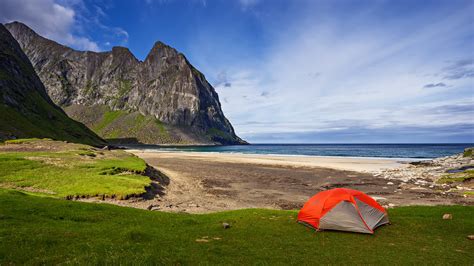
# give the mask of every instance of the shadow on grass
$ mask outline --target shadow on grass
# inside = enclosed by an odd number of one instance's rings
[[[155,168],[151,166],[147,165],[147,167],[145,170],[145,175],[149,177],[152,181],[153,182],[149,185],[151,186],[146,187],[146,192],[141,196],[145,199],[149,200],[155,198],[156,195],[162,196],[166,195],[164,191],[166,186],[170,184],[170,178]]]

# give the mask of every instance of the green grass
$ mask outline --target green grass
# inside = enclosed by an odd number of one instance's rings
[[[463,157],[473,157],[474,148],[468,148],[470,149],[466,149],[463,154]]]
[[[110,111],[108,110],[103,114],[102,119],[93,129],[97,134],[101,134],[102,132],[107,126],[120,117],[125,115],[128,114],[124,111],[119,110],[115,111]]]
[[[145,171],[146,165],[144,161],[139,158],[120,150],[112,151],[99,151],[85,145],[76,145],[70,144],[64,150],[58,151],[7,152],[0,152],[0,186],[41,193],[56,197],[91,196],[99,196],[123,198],[144,193],[146,188],[150,183],[150,179],[140,174]],[[55,141],[42,141],[42,145],[59,145]]]
[[[69,118],[59,109],[46,102],[37,92],[30,92],[24,103],[25,106],[29,107],[31,111],[19,111],[7,105],[0,104],[0,135],[13,135],[20,138],[48,138],[92,145],[99,145],[104,143],[99,137],[82,124]]]
[[[173,142],[173,140],[170,135],[164,124],[164,123],[157,119],[154,119],[154,121],[158,129],[159,138],[163,140],[164,144],[165,143]]]
[[[29,143],[42,140],[50,140],[52,139],[45,138],[41,139],[37,138],[25,138],[23,139],[15,139],[7,140],[3,143],[8,144],[22,144]]]
[[[295,222],[297,211],[285,211],[250,209],[201,215],[177,214],[148,211],[102,204],[81,203],[34,196],[11,190],[0,190],[0,264],[121,264],[230,264],[234,265],[251,264],[273,265],[294,264],[412,264],[436,264],[471,265],[474,261],[474,242],[466,238],[474,229],[474,206],[403,207],[388,210],[392,225],[379,228],[374,235],[339,232],[315,232]],[[453,213],[453,220],[441,220],[443,213]],[[231,229],[222,229],[222,221],[232,224]],[[209,242],[196,242],[198,238]]]
[[[211,140],[220,142],[231,141],[232,141],[232,138],[228,133],[216,128],[210,128],[207,132],[207,134],[210,138]]]
[[[453,183],[464,182],[474,178],[474,170],[466,170],[460,173],[455,173],[446,175],[437,180],[436,182],[440,184],[449,183]]]

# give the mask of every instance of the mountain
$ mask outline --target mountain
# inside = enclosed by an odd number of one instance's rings
[[[4,26],[0,23],[0,140],[15,138],[26,138],[30,137],[47,138],[97,145],[104,143],[104,141],[82,124],[69,118],[60,107],[54,104],[47,94],[44,86],[36,74],[34,69],[27,57],[23,52],[18,43]]]
[[[137,60],[126,47],[113,47],[111,51],[103,52],[77,51],[42,37],[21,22],[6,23],[6,27],[17,40],[43,82],[51,99],[60,106],[73,118],[84,123],[102,137],[117,142],[136,142],[152,144],[170,143],[168,144],[241,144],[246,143],[236,135],[232,126],[223,114],[217,93],[200,72],[189,63],[185,56],[173,48],[161,42],[156,42],[144,61]]]

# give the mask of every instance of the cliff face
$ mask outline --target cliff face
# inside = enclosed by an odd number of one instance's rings
[[[71,119],[64,113],[62,109],[55,105],[46,92],[45,88],[33,69],[33,67],[17,42],[3,25],[0,23],[0,139],[21,138],[29,137],[50,138],[96,145],[100,145],[104,141],[82,124]]]
[[[205,77],[188,62],[184,55],[167,45],[157,41],[143,62],[136,59],[128,49],[123,47],[115,47],[109,52],[76,51],[40,36],[23,24],[15,22],[5,25],[19,43],[23,50],[29,58],[40,78],[43,82],[51,99],[67,111],[73,105],[75,112],[70,115],[94,129],[105,120],[103,116],[92,122],[90,116],[82,117],[78,114],[87,112],[87,107],[97,106],[106,107],[105,116],[109,112],[122,111],[128,113],[137,113],[147,118],[153,116],[170,137],[166,140],[159,138],[145,140],[136,133],[112,129],[115,138],[134,138],[143,143],[168,143],[239,144],[244,142],[235,135],[233,128],[222,112],[218,96],[213,87],[206,81]]]

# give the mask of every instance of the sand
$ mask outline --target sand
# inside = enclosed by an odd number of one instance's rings
[[[407,159],[370,158],[340,157],[306,156],[263,155],[249,154],[216,153],[194,152],[149,152],[137,150],[128,150],[142,158],[152,158],[156,157],[163,158],[183,158],[195,160],[211,160],[215,162],[232,163],[258,164],[265,165],[287,166],[294,167],[319,167],[362,172],[377,172],[384,169],[388,169],[400,167],[406,165]]]
[[[432,190],[402,189],[405,184],[400,180],[388,180],[379,174],[384,170],[406,168],[408,163],[397,159],[384,159],[304,156],[283,156],[211,153],[188,152],[153,152],[138,150],[128,150],[143,159],[166,178],[159,181],[164,184],[155,196],[146,200],[136,199],[125,201],[116,200],[110,203],[139,208],[175,212],[201,213],[248,208],[299,209],[308,199],[319,191],[339,187],[361,190],[374,198],[385,207],[415,205],[459,204],[459,197],[452,197]]]

